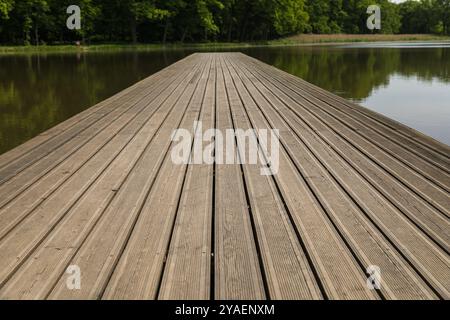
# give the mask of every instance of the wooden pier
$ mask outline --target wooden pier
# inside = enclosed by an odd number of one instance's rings
[[[450,239],[450,148],[409,128],[239,52],[191,55],[40,135],[0,157],[0,299],[450,299]],[[204,129],[279,129],[279,172],[273,175],[260,175],[260,166],[249,164],[176,164],[171,160],[172,132],[180,127],[192,131],[194,121],[202,121]],[[372,291],[367,284],[369,266],[376,266],[380,269],[381,289]],[[71,275],[69,266],[76,266],[81,273],[80,289],[68,285]]]

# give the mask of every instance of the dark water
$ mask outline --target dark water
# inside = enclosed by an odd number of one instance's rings
[[[450,145],[450,45],[439,45],[434,46],[392,47],[369,46],[329,47],[292,47],[254,48],[240,50],[335,93],[358,102],[427,134]],[[186,50],[156,52],[128,52],[51,55],[16,55],[0,56],[0,153],[7,151],[66,119],[191,53]]]

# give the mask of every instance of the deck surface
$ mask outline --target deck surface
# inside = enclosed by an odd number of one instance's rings
[[[0,157],[0,299],[450,299],[450,238],[450,148],[394,121],[354,104],[293,76],[240,53],[193,54],[53,128]],[[182,127],[193,133],[195,121],[201,121],[204,129],[279,129],[279,173],[261,176],[259,164],[176,164],[171,157],[173,130]],[[381,290],[370,290],[367,285],[368,266],[379,266],[381,273]],[[81,285],[79,289],[68,286],[68,266],[77,266],[81,272]]]

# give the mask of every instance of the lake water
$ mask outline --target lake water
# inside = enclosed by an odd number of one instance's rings
[[[246,48],[239,50],[337,94],[390,117],[450,145],[450,43],[402,44],[371,44],[330,46],[301,46]],[[73,54],[23,55],[10,55],[0,56],[0,153],[7,151],[55,125],[191,53],[189,50],[153,51]]]

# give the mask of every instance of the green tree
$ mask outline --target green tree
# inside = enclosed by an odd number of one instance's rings
[[[0,0],[0,19],[8,19],[9,17],[9,13],[13,8],[14,4],[14,0]]]
[[[176,25],[176,21],[177,17],[180,13],[187,5],[186,1],[182,0],[161,0],[159,5],[160,7],[161,8],[167,12],[164,19],[164,29],[162,37],[162,42],[165,44],[169,35],[169,28],[175,23]]]
[[[11,11],[11,15],[13,15],[11,23],[15,27],[21,31],[21,35],[19,36],[22,40],[21,42],[28,45],[33,41],[37,46],[40,41],[40,28],[45,28],[48,20],[50,19],[49,14],[49,7],[46,0],[23,0],[15,2],[14,8]]]
[[[450,0],[436,0],[435,2],[436,4],[437,16],[442,26],[442,28],[439,33],[446,34],[450,34]]]
[[[273,25],[277,34],[280,36],[297,33],[302,33],[307,29],[309,17],[307,12],[305,11],[304,0],[279,0],[276,5],[273,11]]]
[[[310,0],[309,2],[308,11],[310,16],[311,26],[312,32],[317,33],[339,33],[343,32],[344,27],[347,16],[348,16],[344,9],[344,0]]]
[[[393,3],[388,0],[379,0],[381,10],[382,18],[381,33],[388,34],[394,34],[399,32],[401,27],[401,17],[399,11],[399,6]]]
[[[207,40],[209,34],[215,34],[219,33],[219,28],[214,18],[214,10],[222,10],[224,7],[220,1],[216,0],[196,0],[195,3],[200,25],[203,28],[205,40]]]
[[[425,0],[417,1],[409,0],[399,5],[399,9],[402,16],[401,23],[401,32],[408,33],[427,33],[450,34],[450,0]]]
[[[156,1],[148,0],[127,0],[122,2],[121,0],[119,9],[127,16],[130,22],[130,28],[132,40],[133,43],[137,43],[138,36],[137,33],[137,25],[145,21],[160,21],[170,14],[167,10],[160,9],[156,5]]]
[[[402,16],[401,19],[401,32],[406,34],[411,33],[422,33],[427,32],[426,20],[424,18],[423,6],[420,2],[413,0],[408,0],[398,5]]]
[[[223,40],[230,41],[244,41],[265,40],[303,32],[324,33],[427,33],[450,34],[450,0],[409,0],[398,5],[388,0],[150,0],[0,0],[0,43],[40,44],[40,42],[61,43],[82,39],[88,42],[142,41],[147,42]],[[77,31],[68,30],[64,25],[67,18],[66,8],[73,3],[81,7],[82,29]],[[381,7],[382,25],[380,30],[369,30],[366,25],[368,5],[377,4]]]
[[[78,32],[81,36],[85,43],[87,38],[89,42],[90,37],[95,31],[95,24],[96,20],[100,13],[100,7],[96,4],[94,0],[79,0],[79,5],[82,13],[81,18],[82,18],[81,23],[81,28]]]

